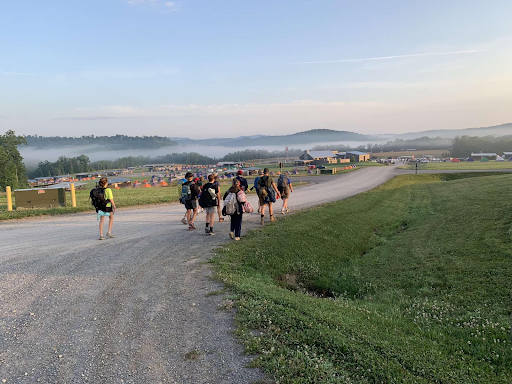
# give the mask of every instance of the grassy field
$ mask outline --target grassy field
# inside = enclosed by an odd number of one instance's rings
[[[430,155],[436,157],[440,157],[444,154],[448,153],[450,149],[446,149],[442,150],[429,150],[407,151],[383,152],[372,153],[370,157],[385,158],[383,159],[392,158],[396,158],[400,156],[410,156],[414,155],[416,159],[417,158],[421,158],[426,155]]]
[[[512,383],[511,307],[512,277],[512,175],[468,174],[406,175],[397,177],[375,190],[338,202],[287,217],[221,249],[214,262],[218,277],[234,290],[238,333],[248,353],[260,355],[253,362],[280,383],[398,382],[417,383]]]
[[[462,162],[454,163],[450,162],[432,163],[422,163],[418,164],[418,169],[431,170],[476,170],[499,169],[512,169],[512,162],[504,161],[506,162],[498,162],[494,161],[484,162],[474,161],[476,162]],[[415,169],[415,165],[409,165],[407,166],[400,166],[399,169]]]

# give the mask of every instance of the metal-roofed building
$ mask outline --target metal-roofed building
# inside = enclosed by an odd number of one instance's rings
[[[495,153],[471,153],[471,156],[469,156],[475,160],[475,161],[479,161],[483,158],[487,158],[489,160],[496,160],[497,156],[497,154]]]
[[[351,158],[353,157],[355,162],[361,162],[368,161],[370,158],[370,154],[368,153],[357,151],[347,151],[346,154],[346,158],[352,159]]]
[[[326,151],[328,150],[320,151],[311,151],[307,150],[299,157],[299,161],[303,163],[309,163],[318,164],[329,163],[329,164],[333,163],[337,163],[336,151]]]
[[[512,152],[504,152],[504,159],[509,160],[511,157],[512,159]]]

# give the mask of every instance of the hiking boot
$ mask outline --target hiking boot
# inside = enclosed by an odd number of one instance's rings
[[[239,241],[240,239],[240,237],[235,237],[234,239],[235,241]]]
[[[232,240],[233,239],[235,238],[234,233],[232,230],[229,234],[229,236]]]
[[[205,227],[205,232],[206,234],[210,233],[210,228],[209,227]]]
[[[110,238],[115,238],[115,235],[111,233],[107,233],[106,236]]]
[[[184,225],[187,225],[188,223],[186,218],[182,218],[181,221]]]
[[[105,240],[105,237],[104,236],[100,236],[99,239],[100,240]]]

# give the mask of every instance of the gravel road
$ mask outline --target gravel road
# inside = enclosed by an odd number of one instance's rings
[[[210,267],[207,262],[213,255],[214,248],[228,241],[229,225],[227,221],[215,224],[216,236],[205,236],[204,231],[204,213],[197,218],[197,231],[191,232],[180,222],[184,209],[180,204],[157,205],[139,208],[122,208],[122,201],[116,201],[119,208],[113,225],[116,238],[99,241],[96,217],[91,213],[66,215],[4,222],[0,223],[0,383],[246,383],[266,379],[260,370],[245,367],[251,361],[232,335],[234,328],[231,304],[224,294],[219,294],[223,287],[212,279]],[[292,193],[289,204],[292,211],[347,197],[376,187],[396,174],[396,167],[372,167],[341,175],[317,178],[315,184],[298,188]],[[258,226],[259,214],[244,215],[243,233]],[[256,197],[251,195],[250,202],[256,207]]]

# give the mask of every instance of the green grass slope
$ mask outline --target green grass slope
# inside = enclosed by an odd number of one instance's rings
[[[237,315],[238,333],[248,353],[260,354],[253,362],[281,383],[395,382],[512,383],[511,297],[512,291],[512,175],[473,177],[454,175],[410,175],[397,177],[375,190],[338,202],[297,214],[253,232],[243,240],[224,247],[214,262],[220,279],[233,288],[237,298]]]

